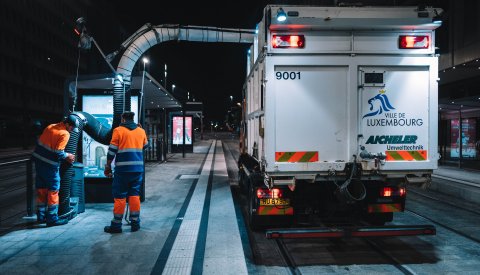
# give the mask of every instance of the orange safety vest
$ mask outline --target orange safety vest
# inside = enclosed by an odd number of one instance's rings
[[[43,132],[37,141],[37,145],[33,153],[33,157],[43,162],[56,167],[59,167],[60,161],[66,158],[68,154],[64,150],[70,137],[70,135],[65,126],[63,122],[54,124],[50,124]]]
[[[138,127],[132,130],[124,126],[120,126],[115,128],[112,135],[112,139],[110,143],[107,158],[109,160],[113,160],[115,157],[115,171],[120,172],[144,172],[143,150],[148,144],[146,133],[142,128]]]

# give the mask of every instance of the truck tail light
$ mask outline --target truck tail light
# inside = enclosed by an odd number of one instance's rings
[[[273,49],[274,48],[304,48],[305,44],[305,39],[304,35],[273,35],[272,42]]]
[[[392,188],[390,187],[383,187],[381,194],[382,197],[391,197],[392,195]]]
[[[430,42],[430,37],[426,35],[420,35],[414,36],[406,35],[403,35],[399,36],[399,48],[402,49],[425,49],[429,48]]]
[[[283,197],[283,193],[281,189],[276,188],[270,189],[262,188],[258,188],[257,191],[257,198],[261,199],[264,198],[279,198]]]
[[[383,197],[387,197],[398,196],[403,197],[406,195],[406,191],[405,187],[399,187],[401,188],[393,187],[384,187],[380,189],[380,196]]]

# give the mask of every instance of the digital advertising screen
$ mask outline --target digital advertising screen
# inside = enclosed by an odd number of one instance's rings
[[[462,143],[462,158],[476,158],[476,150],[475,146],[476,138],[476,121],[473,119],[462,119],[462,135],[460,139],[459,130],[460,123],[458,119],[453,119],[455,120],[451,120],[451,146],[450,157],[455,158],[460,157],[460,140]]]
[[[183,117],[181,116],[173,116],[172,119],[172,144],[179,145],[183,145],[183,134],[182,130],[183,126]],[[191,145],[192,143],[192,117],[186,116],[185,119],[185,125],[186,123],[185,132],[186,133],[185,140],[185,144],[187,145]]]
[[[107,160],[108,146],[100,143],[91,138],[87,133],[83,132],[82,149],[82,157],[84,168],[84,177],[104,177],[104,167]],[[112,127],[113,119],[113,95],[84,95],[82,98],[83,111],[88,113],[95,117],[103,126],[110,128]],[[138,124],[138,96],[131,96],[131,110],[135,112],[134,120]]]

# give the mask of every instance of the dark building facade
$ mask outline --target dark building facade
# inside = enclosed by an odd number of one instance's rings
[[[103,18],[109,22],[115,22],[114,18],[108,15],[108,9],[101,9],[89,1],[35,0],[0,1],[0,149],[9,148],[29,148],[34,144],[35,136],[46,124],[61,120],[63,115],[64,89],[65,80],[77,72],[84,73],[106,72],[105,65],[99,54],[92,51],[80,53],[77,47],[78,37],[73,31],[75,20],[80,17],[102,13]],[[108,27],[118,32],[119,28]],[[119,35],[118,41],[122,40]]]
[[[439,150],[441,155],[440,164],[456,166],[469,169],[480,169],[480,20],[478,16],[480,5],[477,1],[459,0],[455,1],[439,1],[446,14],[442,15],[443,25],[437,32],[437,43],[439,55]]]

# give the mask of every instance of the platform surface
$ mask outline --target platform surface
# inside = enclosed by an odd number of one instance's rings
[[[141,231],[130,233],[130,228],[124,220],[123,233],[114,235],[103,232],[103,227],[109,224],[112,217],[113,203],[86,203],[86,211],[73,219],[67,225],[48,228],[42,225],[21,226],[17,229],[0,237],[0,274],[202,274],[248,274],[232,198],[221,141],[209,140],[197,143],[194,153],[186,154],[184,158],[179,154],[170,155],[166,163],[146,163],[146,200],[141,206]]]

